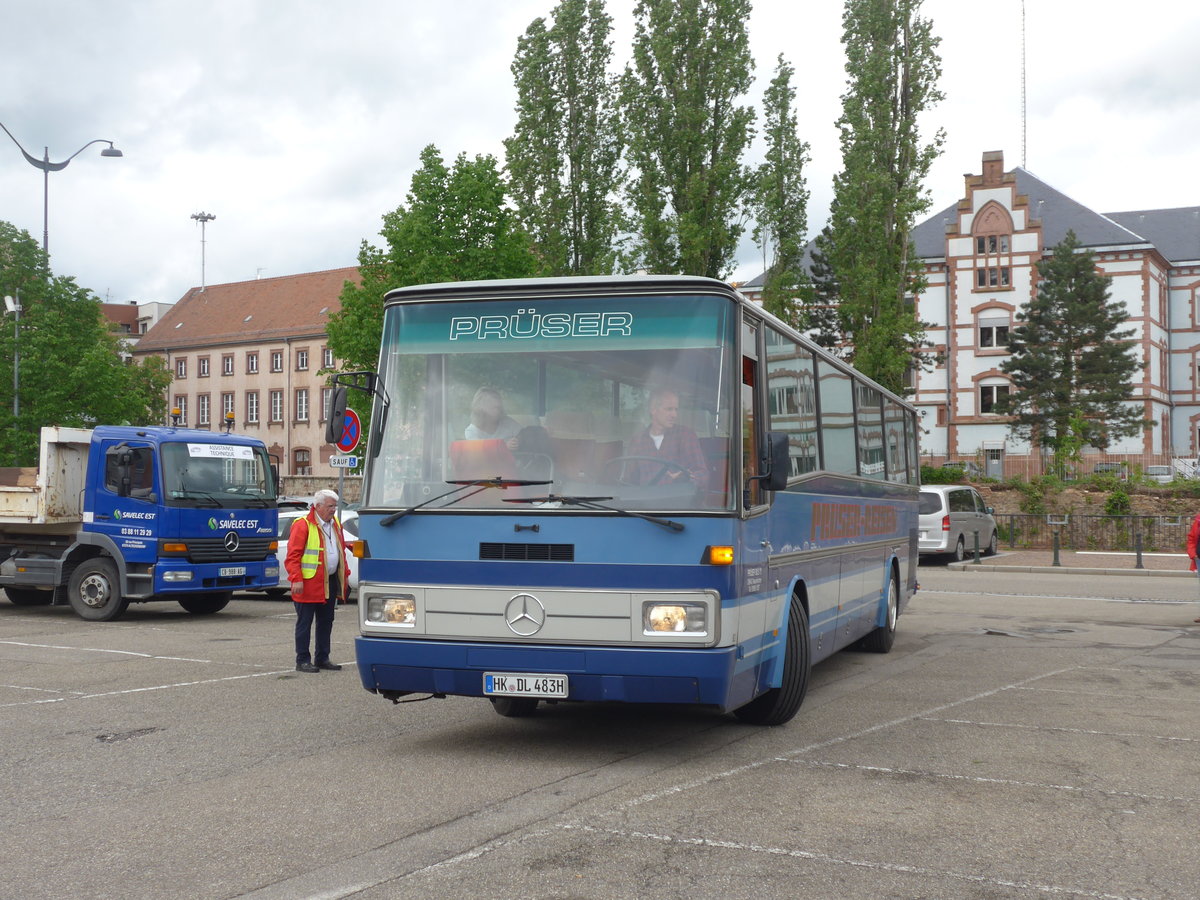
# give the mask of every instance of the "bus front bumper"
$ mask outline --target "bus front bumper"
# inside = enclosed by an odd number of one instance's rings
[[[565,675],[568,679],[568,700],[649,703],[703,704],[731,710],[731,698],[741,695],[739,705],[747,700],[741,681],[753,681],[753,672],[737,670],[737,647],[703,648],[657,648],[532,646],[364,637],[356,638],[357,665],[365,689],[387,695],[423,693],[484,697],[484,673],[524,673]]]

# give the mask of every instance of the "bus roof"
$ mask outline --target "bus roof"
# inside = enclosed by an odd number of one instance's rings
[[[585,294],[601,291],[664,293],[690,289],[707,293],[722,293],[731,297],[738,296],[734,288],[722,281],[701,276],[628,275],[624,276],[586,276],[489,280],[439,283],[408,286],[389,290],[384,297],[385,303],[438,299],[445,300],[472,298],[484,299],[493,293],[510,296],[514,293],[545,294]]]

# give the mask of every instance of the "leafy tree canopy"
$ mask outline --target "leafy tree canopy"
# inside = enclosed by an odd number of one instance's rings
[[[111,330],[98,298],[71,278],[52,275],[47,257],[33,237],[6,222],[0,222],[0,295],[18,298],[22,307],[17,335],[13,327],[0,328],[0,358],[12,363],[14,350],[19,351],[19,414],[14,417],[12,383],[0,378],[0,457],[9,465],[36,465],[40,427],[50,425],[90,427],[100,424],[150,425],[163,422],[166,411],[166,394],[171,378],[160,358],[152,356],[132,365],[124,362],[118,337]],[[5,323],[14,325],[13,315],[5,315]]]
[[[430,144],[420,154],[421,166],[414,175],[405,204],[384,215],[381,233],[387,247],[380,249],[364,241],[358,254],[362,284],[346,283],[341,294],[341,309],[329,319],[329,347],[352,369],[373,369],[377,365],[381,337],[383,296],[389,289],[424,283],[528,277],[538,272],[538,261],[514,211],[506,204],[506,188],[494,156],[457,157],[452,167],[446,165],[438,149]]]

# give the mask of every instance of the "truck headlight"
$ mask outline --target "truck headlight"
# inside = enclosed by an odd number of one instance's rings
[[[674,633],[697,635],[707,634],[707,607],[702,603],[649,601],[643,603],[642,609],[643,629],[645,634]]]
[[[264,578],[268,579],[273,578],[278,579],[279,575],[279,570],[278,566],[269,566],[264,569]]]
[[[194,576],[192,570],[169,570],[164,572],[162,577],[164,582],[189,582],[193,580]]]
[[[367,602],[366,622],[379,623],[409,627],[415,626],[415,596],[408,594],[390,596],[371,596]]]

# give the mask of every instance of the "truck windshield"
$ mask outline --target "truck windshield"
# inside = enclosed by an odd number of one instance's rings
[[[209,506],[231,508],[274,506],[276,494],[267,456],[261,449],[249,446],[183,441],[162,444],[163,478],[167,506]]]
[[[540,482],[452,495],[423,509],[524,509],[506,501],[553,497],[590,497],[627,510],[731,510],[730,473],[731,458],[732,303],[717,296],[574,296],[564,298],[395,304],[386,309],[380,372],[391,402],[368,473],[367,504],[386,507],[411,507],[444,493],[449,480],[498,479]],[[578,507],[550,499],[537,505],[543,509],[577,512]]]

